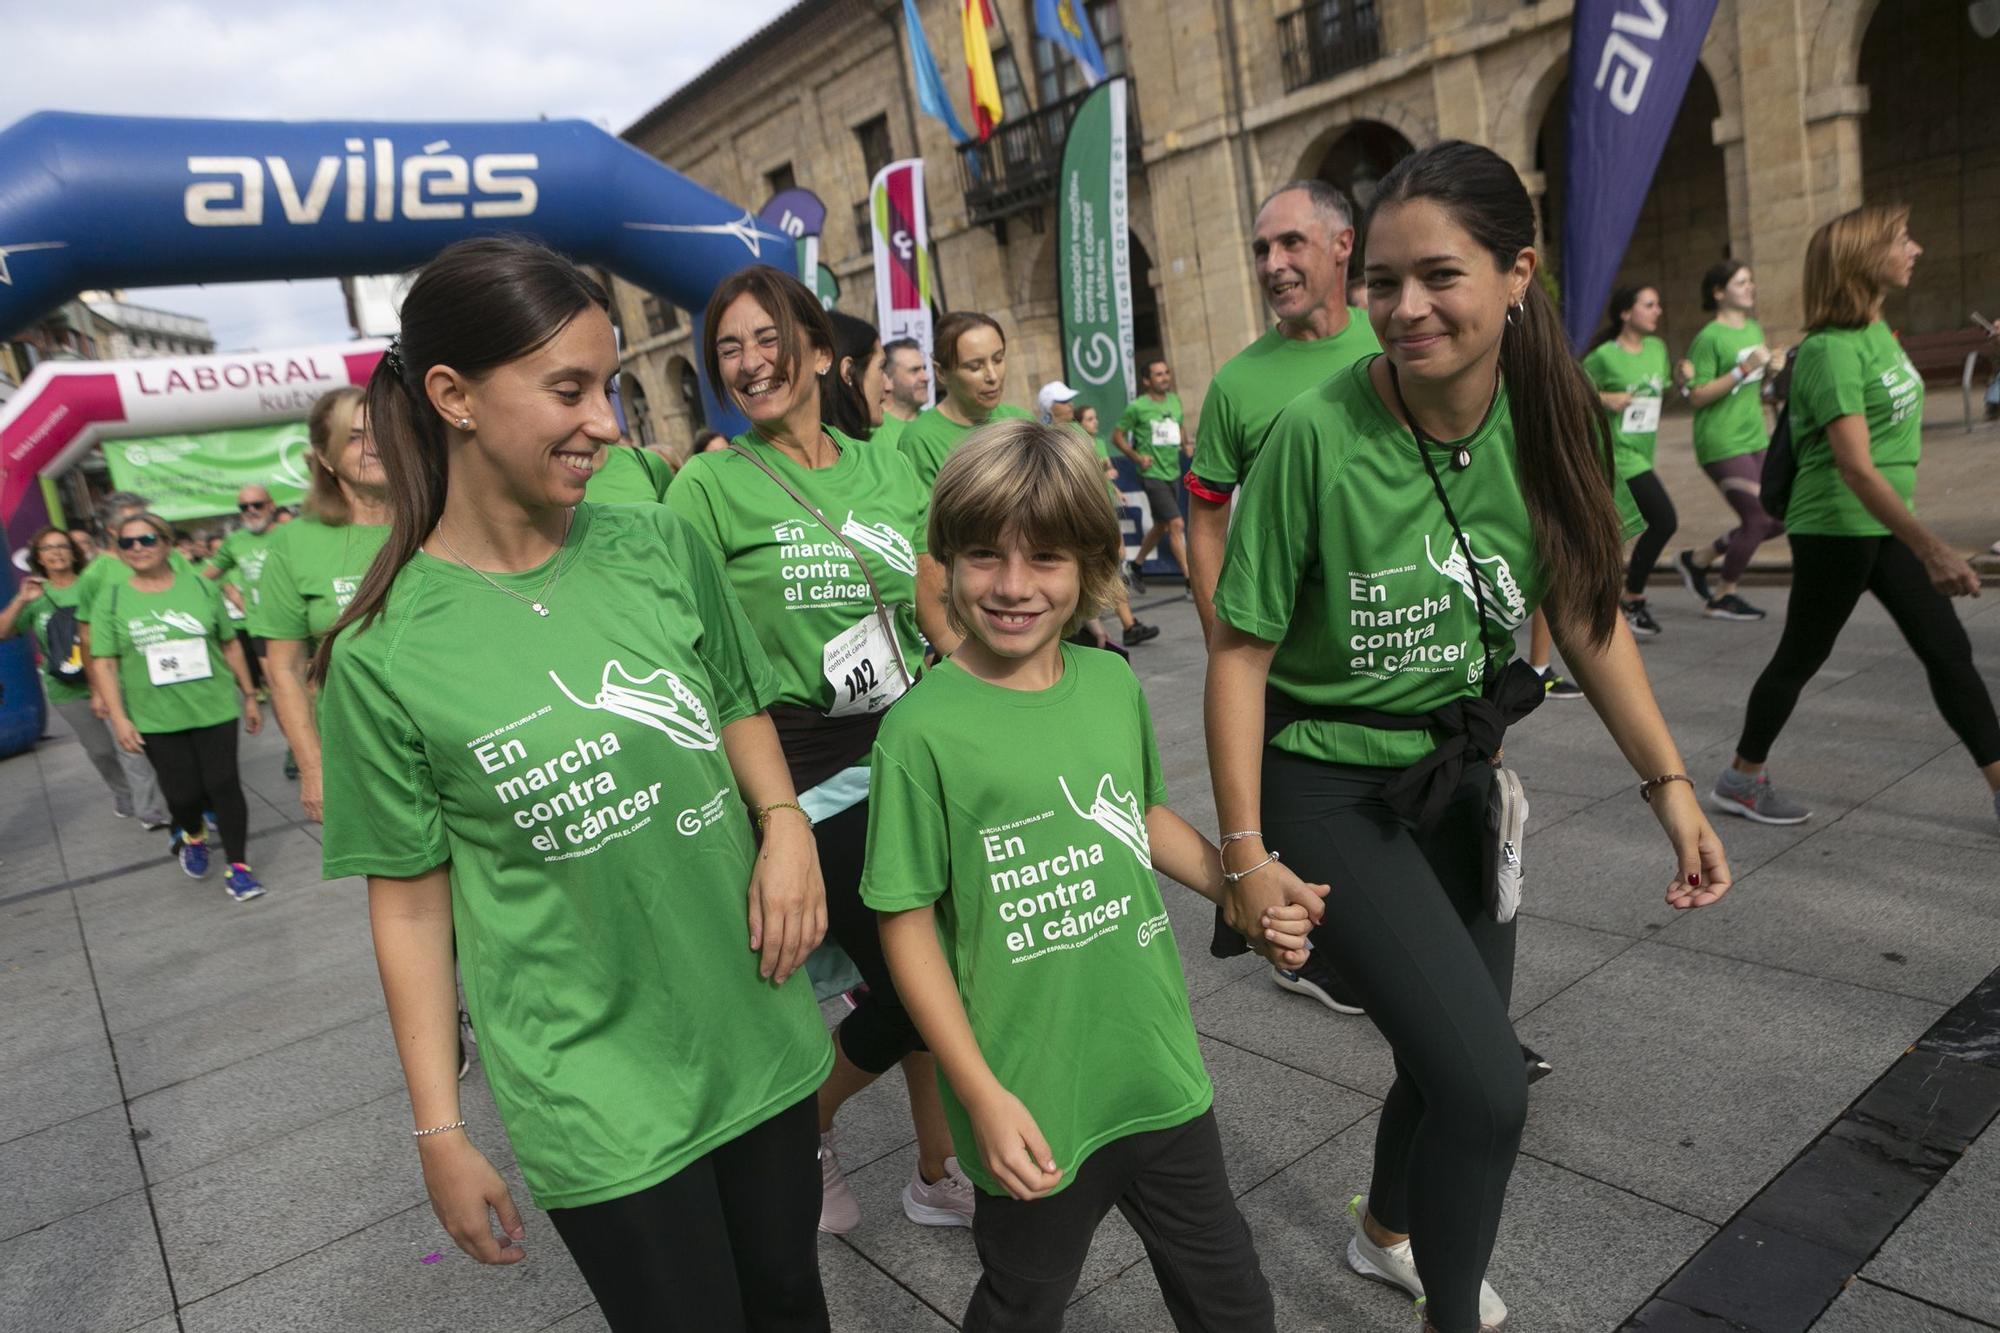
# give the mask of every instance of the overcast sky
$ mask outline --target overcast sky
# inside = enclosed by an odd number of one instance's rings
[[[616,133],[784,9],[792,0],[603,0],[572,7],[536,0],[202,0],[149,4],[92,0],[17,5],[0,0],[0,128],[36,110],[254,119],[590,119]],[[303,281],[137,290],[131,300],[207,318],[223,350],[296,346],[350,338],[337,282]]]

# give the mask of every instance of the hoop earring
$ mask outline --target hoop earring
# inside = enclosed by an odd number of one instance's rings
[[[1524,303],[1515,303],[1508,307],[1505,317],[1506,324],[1511,327],[1518,326],[1519,318],[1523,310]]]

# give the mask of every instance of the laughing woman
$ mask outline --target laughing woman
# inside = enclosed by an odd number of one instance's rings
[[[524,1228],[507,1184],[476,1146],[458,1100],[453,934],[485,1068],[527,1186],[554,1223],[615,1330],[826,1330],[814,1241],[819,1199],[813,1096],[832,1058],[801,962],[824,930],[818,856],[764,706],[775,689],[770,666],[714,562],[681,521],[659,506],[578,503],[617,428],[609,396],[619,365],[605,291],[567,261],[527,241],[491,238],[456,243],[420,272],[402,308],[402,342],[369,382],[368,414],[392,497],[390,539],[316,657],[326,771],[325,873],[366,876],[378,965],[413,1105],[415,1141],[433,1208],[461,1248],[485,1264],[519,1262]]]

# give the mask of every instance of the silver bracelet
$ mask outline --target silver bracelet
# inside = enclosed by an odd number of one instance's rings
[[[1271,850],[1263,860],[1240,872],[1223,871],[1223,877],[1226,882],[1232,885],[1239,882],[1259,870],[1272,863],[1280,861],[1281,857],[1277,851]]]
[[[1261,830],[1246,830],[1223,834],[1219,842],[1225,846],[1234,842],[1255,837],[1262,837]]]
[[[412,1131],[413,1137],[420,1139],[426,1137],[464,1128],[468,1125],[465,1119],[460,1119],[450,1123],[429,1128]]]

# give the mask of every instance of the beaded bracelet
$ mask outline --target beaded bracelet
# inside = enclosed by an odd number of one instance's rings
[[[1682,773],[1669,773],[1644,781],[1640,786],[1640,792],[1643,801],[1650,804],[1654,790],[1667,784],[1675,782],[1683,782],[1693,787],[1692,779]]]
[[[1240,872],[1223,871],[1223,877],[1226,882],[1233,885],[1248,877],[1268,865],[1281,860],[1280,854],[1272,849],[1265,858],[1252,866]]]
[[[756,826],[759,832],[763,831],[772,811],[780,809],[791,809],[796,811],[806,820],[808,831],[814,826],[810,816],[797,801],[783,801],[758,807],[756,811]]]
[[[461,1118],[453,1122],[426,1129],[412,1131],[413,1136],[419,1139],[455,1130],[464,1129],[467,1125],[467,1121]]]

